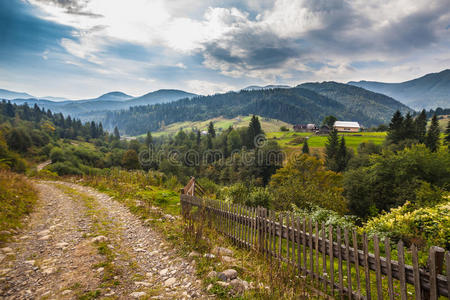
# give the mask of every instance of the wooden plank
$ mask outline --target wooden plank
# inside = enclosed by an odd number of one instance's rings
[[[367,234],[365,233],[364,233],[363,238],[363,242],[364,262],[365,281],[366,295],[366,299],[371,300],[371,295],[370,270],[368,258],[369,256],[369,251]]]
[[[385,247],[385,251],[387,266],[387,271],[388,287],[388,291],[389,299],[392,300],[394,299],[394,293],[393,282],[392,273],[391,256],[390,241],[388,237],[386,237],[384,241]]]
[[[401,239],[398,243],[397,247],[398,257],[398,261],[400,277],[399,282],[400,280],[400,291],[401,299],[407,299],[407,293],[405,277],[405,266],[404,251],[404,247],[403,242]]]
[[[291,259],[292,269],[294,272],[295,264],[295,227],[295,219],[293,214],[291,212],[291,218],[290,216],[291,222],[291,239],[292,245],[291,250],[292,248]]]
[[[374,235],[373,239],[374,241],[374,252],[376,263],[376,271],[375,269],[376,275],[377,297],[379,300],[383,300],[383,295],[382,282],[381,271],[380,254],[379,243],[379,239],[377,235]]]
[[[447,280],[447,290],[449,294],[450,294],[450,253],[448,250],[445,255],[446,270]],[[450,299],[450,295],[449,296],[448,298]]]
[[[348,295],[351,300],[352,297],[352,278],[351,269],[350,254],[350,250],[349,237],[348,230],[346,227],[344,230],[345,250],[345,256],[347,268],[347,285]]]
[[[337,229],[337,235],[338,255],[338,266],[339,286],[339,295],[342,300],[343,298],[343,275],[342,256],[342,248],[341,233],[341,229],[339,226]]]
[[[264,244],[266,257],[268,257],[270,252],[269,251],[269,228],[268,215],[268,211],[265,207],[264,209]]]
[[[322,250],[321,248],[322,256],[322,269],[323,285],[323,289],[326,294],[327,292],[327,280],[325,274],[327,273],[326,258],[326,242],[325,227],[324,223],[321,224],[322,242]]]
[[[357,234],[355,230],[352,230],[352,235],[353,247],[354,251],[353,253],[355,265],[355,269],[357,286],[357,298],[358,300],[361,299],[361,292],[360,275],[359,264],[360,264],[359,260],[358,249],[358,245]]]
[[[286,259],[288,268],[289,268],[290,254],[290,228],[290,219],[289,214],[286,214],[286,233],[287,231],[286,238]]]
[[[299,217],[296,218],[297,237],[297,260],[298,274],[300,277],[302,267],[301,266],[301,222]]]
[[[320,275],[319,264],[319,234],[318,223],[316,220],[315,225],[315,237],[314,235],[315,243],[315,270],[316,268],[315,272],[317,279],[317,284],[319,288],[320,286],[320,278],[319,273]]]
[[[330,278],[331,284],[330,284],[332,296],[334,297],[334,287],[335,289],[334,280],[334,247],[333,231],[333,227],[330,225],[328,229],[329,229],[329,233],[328,237],[329,241],[329,250],[330,270]]]
[[[435,252],[436,254],[436,249],[435,247],[431,247],[429,251],[429,260],[430,280],[430,300],[437,300],[437,290],[436,275],[437,277],[436,268],[436,257]]]
[[[414,272],[414,278],[415,298],[417,300],[421,300],[421,294],[420,277],[419,266],[418,257],[418,253],[417,248],[415,244],[412,244],[411,246],[412,264]],[[404,294],[402,290],[401,294],[402,300],[406,299],[405,295]],[[448,270],[447,272],[447,276],[449,276],[450,272]],[[450,285],[450,280],[449,283]]]
[[[279,217],[279,232],[280,234],[278,238],[278,258],[280,261],[280,267],[282,264],[282,245],[283,227],[283,217],[280,212]]]
[[[303,228],[302,232],[303,248],[303,257],[304,275],[308,274],[307,273],[308,268],[307,263],[307,247],[306,230],[306,218],[303,218]]]

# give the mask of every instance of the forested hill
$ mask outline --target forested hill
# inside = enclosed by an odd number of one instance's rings
[[[390,96],[415,109],[435,109],[439,107],[445,108],[450,106],[450,69],[447,69],[440,72],[428,74],[419,78],[399,83],[389,83],[369,81],[349,82],[349,84],[361,87],[368,90],[385,94]]]
[[[240,115],[256,114],[265,117],[269,117],[291,123],[320,123],[326,115],[335,115],[338,119],[357,121],[366,126],[370,126],[388,122],[392,114],[392,109],[386,109],[389,105],[382,105],[377,102],[370,101],[368,97],[359,94],[372,93],[362,89],[355,89],[355,101],[344,101],[340,98],[336,99],[322,95],[312,90],[301,87],[287,89],[275,89],[232,92],[210,96],[203,96],[180,100],[170,103],[132,107],[127,110],[108,113],[104,124],[109,130],[116,126],[123,132],[129,135],[135,135],[160,129],[162,126],[181,121],[199,121],[221,116],[231,118]],[[400,104],[393,102],[396,106]]]
[[[403,113],[412,112],[410,108],[396,100],[386,95],[370,91],[359,87],[341,83],[333,82],[323,82],[321,83],[307,83],[299,85],[298,87],[305,88],[335,100],[344,105],[353,113],[364,113],[367,117],[384,120],[387,123],[389,116],[393,115],[395,111],[399,110]]]

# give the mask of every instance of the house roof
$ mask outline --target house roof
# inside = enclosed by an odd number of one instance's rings
[[[334,124],[335,127],[349,127],[360,128],[360,126],[358,122],[344,121],[336,121]]]

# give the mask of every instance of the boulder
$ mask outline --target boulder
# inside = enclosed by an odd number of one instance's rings
[[[229,281],[234,279],[237,278],[238,273],[237,272],[236,270],[232,269],[227,269],[217,274],[218,279],[221,281]]]
[[[215,247],[212,252],[212,253],[217,255],[220,256],[233,256],[233,251],[230,249],[222,247]]]

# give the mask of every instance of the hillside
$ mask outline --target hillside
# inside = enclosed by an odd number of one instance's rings
[[[210,122],[213,122],[216,131],[221,132],[227,129],[231,126],[234,128],[247,127],[250,121],[251,116],[238,116],[231,119],[222,117],[218,117],[203,121],[191,122],[187,121],[174,123],[167,126],[156,132],[152,132],[152,136],[157,137],[167,135],[172,135],[176,134],[179,130],[183,130],[188,132],[192,130],[206,130]],[[285,126],[290,129],[293,125],[282,121],[280,121],[275,119],[260,117],[260,121],[262,128],[266,132],[272,132],[279,131],[281,126]],[[145,133],[141,136],[144,137]]]
[[[33,98],[33,96],[26,93],[12,91],[4,89],[0,89],[0,99],[6,99],[10,100],[18,98]]]
[[[345,84],[334,82],[323,82],[321,83],[305,83],[298,86],[304,88],[314,91],[319,94],[333,99],[346,106],[351,111],[356,114],[363,113],[369,117],[382,120],[386,123],[390,121],[390,117],[395,111],[399,110],[403,113],[413,110],[392,98],[382,94],[372,92],[362,88]]]
[[[369,81],[349,82],[348,84],[364,88],[365,89],[384,94],[390,96],[415,109],[434,109],[438,107],[446,108],[450,106],[450,69],[447,69],[438,73],[431,73],[416,79],[411,80],[399,83],[389,83]]]
[[[301,87],[296,88],[259,90],[232,92],[210,96],[202,96],[189,99],[184,99],[170,103],[146,106],[133,107],[126,111],[114,112],[109,112],[104,123],[107,128],[111,129],[118,126],[121,131],[129,135],[135,135],[158,130],[162,127],[174,123],[188,121],[202,121],[221,116],[228,118],[233,118],[240,115],[254,114],[283,121],[289,123],[320,123],[326,115],[334,115],[339,119],[345,119],[357,121],[367,127],[387,122],[392,117],[392,111],[399,107],[409,109],[392,99],[386,99],[375,101],[364,95],[369,92],[362,89],[355,89],[355,101],[343,101],[341,96],[335,99],[319,94],[312,90]]]

